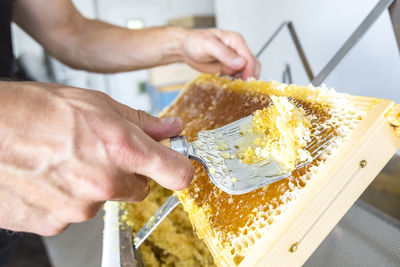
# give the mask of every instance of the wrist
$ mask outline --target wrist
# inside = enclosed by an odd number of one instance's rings
[[[185,58],[184,46],[184,42],[188,34],[189,30],[184,28],[178,27],[165,27],[166,35],[166,40],[170,40],[170,45],[166,46],[166,50],[164,52],[164,58],[170,59],[167,61],[178,62],[183,62]]]

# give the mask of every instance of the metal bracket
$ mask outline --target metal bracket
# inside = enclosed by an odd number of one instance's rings
[[[286,62],[284,69],[282,73],[282,82],[285,83],[291,84],[292,83],[292,79],[290,65],[287,63]]]
[[[319,86],[325,80],[348,53],[370,28],[384,11],[390,6],[393,0],[380,0],[341,47],[331,59],[319,73],[315,78],[314,76],[309,63],[306,57],[303,49],[298,38],[292,22],[290,21],[284,21],[272,35],[256,55],[258,59],[265,50],[281,31],[283,28],[287,27],[297,50],[305,70],[309,79],[314,86]],[[400,33],[398,33],[399,27],[398,23],[396,23],[400,16],[400,4],[396,4],[397,0],[390,8],[391,19],[393,24],[398,42],[400,42]]]
[[[309,63],[302,47],[292,22],[290,21],[284,21],[277,29],[267,41],[260,50],[256,53],[256,57],[259,58],[260,56],[265,50],[285,27],[287,27],[289,31],[291,37],[293,41],[300,58],[304,68],[310,81],[314,80],[314,75],[312,71]],[[288,69],[286,68],[285,72]],[[288,65],[287,63],[286,66]]]
[[[356,29],[337,52],[316,77],[312,81],[313,86],[319,86],[329,75],[334,69],[354,46],[363,36],[366,33],[379,17],[389,6],[394,0],[380,0],[367,16]]]
[[[389,12],[395,35],[397,42],[397,44],[400,52],[400,1],[396,0],[390,5],[389,10]]]

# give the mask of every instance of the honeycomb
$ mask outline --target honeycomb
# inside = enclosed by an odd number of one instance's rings
[[[213,255],[216,264],[233,266],[239,265],[250,251],[259,238],[267,232],[271,225],[275,223],[291,201],[295,199],[298,192],[307,186],[308,181],[322,168],[326,159],[361,120],[365,112],[353,106],[345,94],[337,94],[334,90],[323,87],[299,86],[282,84],[274,81],[268,82],[252,80],[247,82],[211,75],[201,75],[190,83],[173,104],[163,112],[163,117],[176,116],[181,118],[185,125],[182,134],[186,136],[189,141],[193,141],[199,131],[217,128],[271,106],[273,97],[290,97],[292,103],[301,108],[311,120],[311,137],[307,142],[306,148],[313,157],[319,148],[320,140],[329,140],[325,144],[326,152],[313,160],[293,170],[292,175],[288,178],[243,195],[230,195],[220,190],[210,181],[204,168],[198,162],[193,162],[195,173],[194,180],[188,188],[182,191],[176,192],[191,220],[199,237],[203,238],[207,237],[206,242]]]
[[[302,162],[311,160],[311,154],[306,149],[307,141],[311,141],[311,120],[303,109],[292,104],[287,97],[282,97],[270,96],[273,104],[268,107],[254,112],[251,121],[250,126],[242,126],[241,132],[242,136],[238,143],[238,158],[248,164],[253,164],[261,162],[268,162],[272,160],[279,162],[281,166],[288,171],[292,171],[295,167],[297,162]]]
[[[398,136],[400,136],[400,104],[395,104],[391,110],[386,114],[386,116],[388,120],[391,125],[395,130]]]
[[[184,267],[196,267],[198,266],[211,267],[215,266],[211,255],[204,242],[197,237],[194,232],[186,212],[183,210],[180,204],[157,228],[146,240],[140,247],[146,267],[165,267],[169,266]],[[162,187],[153,181],[150,181],[151,192],[147,198],[139,203],[121,203],[120,208],[125,211],[121,218],[121,222],[126,223],[132,230],[134,235],[151,217],[173,192]]]
[[[141,247],[146,266],[231,266],[244,265],[243,261],[250,253],[261,237],[269,238],[280,223],[285,214],[290,213],[290,206],[302,190],[308,186],[310,182],[318,178],[318,173],[322,172],[326,161],[334,154],[361,120],[381,100],[372,98],[363,100],[343,94],[339,94],[325,87],[317,88],[310,86],[287,85],[275,82],[233,80],[210,75],[202,75],[187,85],[176,101],[162,113],[162,117],[177,116],[183,119],[185,127],[182,134],[186,135],[189,141],[193,141],[199,131],[216,128],[251,114],[257,115],[262,122],[273,123],[274,119],[270,120],[274,99],[288,100],[300,110],[300,115],[310,119],[303,126],[310,129],[310,138],[305,138],[305,150],[315,158],[309,163],[296,168],[290,177],[247,194],[234,196],[224,193],[213,185],[202,166],[198,163],[193,161],[195,172],[194,180],[187,189],[175,193],[183,204],[184,211],[181,207],[176,208],[160,225]],[[152,182],[152,189],[148,198],[139,204],[122,204],[122,208],[126,211],[122,219],[133,228],[133,234],[151,217],[172,192]],[[394,105],[385,117],[400,137],[400,105]],[[322,140],[326,150],[322,155],[316,154]],[[281,134],[288,134],[285,129]],[[198,239],[195,234],[206,242]]]

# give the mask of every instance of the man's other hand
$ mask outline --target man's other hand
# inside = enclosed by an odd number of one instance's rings
[[[202,72],[211,73],[218,73],[238,77],[245,80],[251,77],[258,78],[260,73],[260,63],[251,52],[240,34],[233,32],[226,31],[218,29],[209,29],[207,30],[188,30],[184,36],[183,41],[183,55],[184,61],[194,68]]]

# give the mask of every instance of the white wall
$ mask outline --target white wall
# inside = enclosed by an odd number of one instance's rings
[[[163,17],[165,21],[171,18],[175,18],[180,17],[191,15],[207,15],[214,14],[214,0],[161,0],[161,8],[163,11]]]
[[[254,52],[258,51],[283,20],[292,20],[313,70],[316,75],[345,41],[378,1],[374,0],[340,0],[334,1],[322,0],[282,0],[278,1],[270,0],[216,0],[215,10],[219,27],[237,31],[243,34],[251,48]],[[333,73],[328,78],[325,83],[339,91],[359,95],[363,95],[387,98],[400,102],[400,59],[388,13],[386,11],[348,55]],[[284,62],[289,62],[292,68],[294,83],[305,84],[309,83],[287,30],[276,39],[261,57],[263,67],[261,78],[280,80]]]

